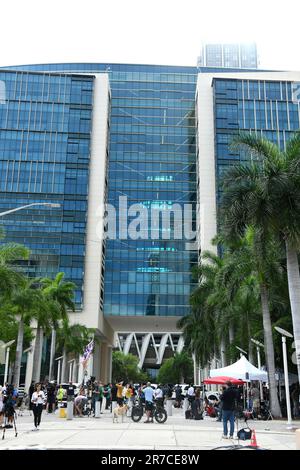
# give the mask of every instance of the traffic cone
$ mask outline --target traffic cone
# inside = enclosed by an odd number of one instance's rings
[[[256,437],[255,429],[252,430],[251,438],[251,442],[250,446],[253,447],[257,448],[259,447],[257,442]]]

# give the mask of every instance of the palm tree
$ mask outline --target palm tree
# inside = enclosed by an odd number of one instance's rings
[[[74,290],[77,286],[75,284],[69,281],[64,281],[64,273],[60,271],[56,276],[54,280],[47,278],[42,279],[43,290],[44,294],[51,302],[51,320],[52,324],[50,357],[49,374],[49,380],[51,380],[53,375],[54,358],[56,349],[56,331],[61,320],[68,320],[68,310],[75,311],[75,305],[73,300],[74,296]]]
[[[44,335],[46,332],[46,335],[50,333],[52,324],[51,320],[52,320],[53,315],[57,314],[58,309],[58,305],[51,299],[44,295],[40,282],[37,291],[39,295],[39,301],[36,306],[34,313],[34,317],[37,322],[35,345],[34,349],[33,362],[33,372],[32,379],[36,382],[40,382],[41,371],[42,355]]]
[[[16,263],[17,261],[24,260],[28,259],[29,255],[29,250],[22,245],[14,243],[7,243],[0,246],[0,295],[3,299],[1,300],[9,298],[9,297],[16,286],[22,279],[22,275],[19,268]]]
[[[10,300],[12,313],[17,317],[18,323],[18,333],[16,349],[16,354],[14,370],[14,382],[18,388],[19,385],[20,377],[21,362],[23,350],[24,328],[26,323],[30,324],[31,321],[35,316],[40,304],[40,296],[38,290],[36,287],[36,280],[23,277],[20,283],[13,292]]]
[[[270,306],[269,288],[282,274],[282,269],[278,255],[280,251],[277,243],[272,239],[262,239],[261,234],[257,234],[253,228],[248,227],[245,236],[237,240],[228,253],[228,271],[224,270],[224,285],[235,283],[242,283],[245,288],[246,282],[253,280],[253,289],[252,296],[254,297],[258,289],[260,299],[263,323],[264,339],[270,393],[271,409],[274,416],[281,416],[280,408],[277,394],[277,390],[275,378],[275,361]],[[248,340],[250,344],[251,333],[248,330]],[[255,288],[256,283],[257,289]]]
[[[88,328],[83,325],[77,323],[70,325],[67,318],[62,320],[61,325],[58,329],[57,332],[58,345],[62,351],[63,358],[62,363],[61,381],[64,382],[67,380],[67,360],[69,354],[73,354],[75,358],[83,353],[85,346],[89,343],[91,339],[94,335],[95,330],[92,328]]]
[[[241,134],[234,140],[233,145],[243,149],[250,154],[251,162],[236,166],[227,172],[224,181],[223,211],[225,228],[236,233],[242,233],[247,225],[253,225],[265,236],[270,232],[281,238],[285,242],[289,293],[296,350],[299,384],[300,382],[300,278],[298,256],[300,244],[300,132],[296,132],[286,145],[285,150],[281,150],[278,146],[266,139],[253,134]],[[267,297],[266,293],[262,292],[263,297]]]

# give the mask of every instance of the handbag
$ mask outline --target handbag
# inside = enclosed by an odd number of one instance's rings
[[[242,428],[237,432],[237,436],[239,440],[244,440],[242,441],[249,440],[250,440],[252,435],[252,430],[249,428]]]

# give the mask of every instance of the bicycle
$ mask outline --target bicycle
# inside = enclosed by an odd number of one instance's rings
[[[159,404],[154,401],[153,405],[153,409],[151,410],[150,417],[153,421],[153,417],[155,419],[157,423],[162,424],[166,422],[167,418],[167,413],[163,406],[164,405]],[[135,422],[139,422],[142,418],[144,414],[145,408],[145,404],[140,401],[137,405],[132,406],[131,419]]]

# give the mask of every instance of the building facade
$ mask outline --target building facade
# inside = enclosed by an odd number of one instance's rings
[[[70,315],[71,320],[95,328],[98,339],[90,366],[90,373],[106,382],[111,376],[111,350],[116,347],[126,353],[131,352],[139,357],[139,364],[154,377],[163,360],[184,347],[181,333],[177,328],[178,319],[190,312],[189,297],[195,286],[192,271],[204,249],[214,250],[211,241],[217,230],[217,206],[220,195],[220,179],[226,168],[244,157],[231,151],[229,145],[232,135],[242,129],[262,133],[283,146],[290,133],[299,128],[299,102],[297,96],[299,74],[290,72],[260,72],[249,70],[208,68],[113,64],[51,64],[14,67],[0,71],[0,82],[5,85],[5,100],[2,93],[0,108],[0,203],[1,211],[31,202],[55,202],[60,208],[30,208],[2,220],[7,240],[23,243],[29,247],[32,253],[26,270],[33,276],[51,276],[63,270],[68,278],[76,283],[76,312]],[[183,214],[186,207],[190,208],[190,228],[195,238],[178,235],[178,213]],[[108,210],[115,210],[115,224],[108,221]],[[162,220],[164,212],[169,215],[169,223],[165,226]],[[181,227],[188,222],[181,218]]]
[[[203,44],[201,54],[198,58],[198,66],[202,67],[237,68],[242,69],[257,69],[258,65],[257,48],[255,43],[210,43],[206,44]]]

